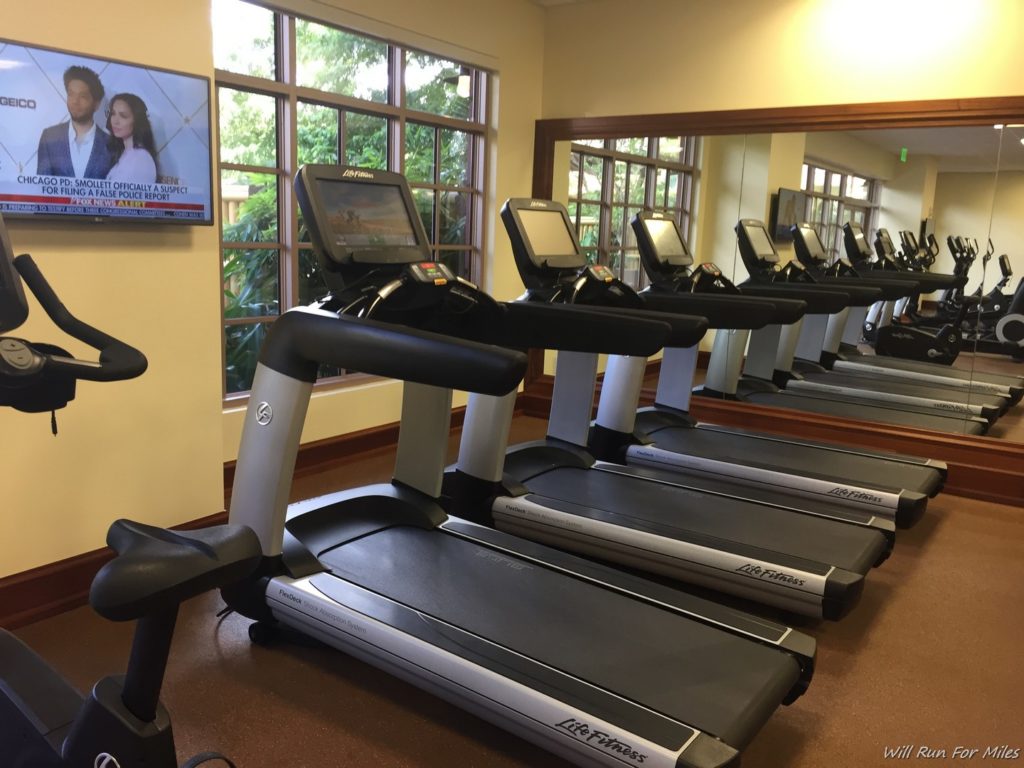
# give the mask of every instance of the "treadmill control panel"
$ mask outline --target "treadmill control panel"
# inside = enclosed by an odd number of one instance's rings
[[[419,262],[410,265],[408,269],[408,274],[417,282],[442,286],[455,279],[454,275],[446,265],[435,262]]]
[[[591,265],[587,267],[587,272],[590,277],[600,282],[604,282],[609,283],[615,281],[615,275],[606,265]]]
[[[702,272],[711,276],[712,277],[717,278],[721,277],[722,273],[718,267],[712,263],[704,263],[699,266],[699,268]]]

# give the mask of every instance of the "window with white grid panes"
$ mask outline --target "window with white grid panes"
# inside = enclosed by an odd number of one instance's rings
[[[261,343],[270,324],[285,310],[310,303],[327,292],[298,209],[291,180],[304,163],[335,163],[396,171],[407,176],[435,258],[472,281],[480,282],[488,75],[485,71],[429,53],[240,0],[212,0],[219,133],[224,325],[224,396],[244,394],[250,387]],[[340,377],[345,372],[324,367],[320,379]]]
[[[609,266],[622,281],[638,289],[647,285],[630,221],[641,210],[661,211],[678,222],[686,238],[689,232],[694,184],[698,169],[699,140],[695,137],[646,137],[634,138],[576,140],[572,142],[568,183],[568,211],[588,260]]]

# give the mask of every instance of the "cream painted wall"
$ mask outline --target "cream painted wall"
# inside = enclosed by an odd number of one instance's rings
[[[75,313],[141,347],[150,358],[150,370],[137,381],[106,385],[82,384],[78,401],[58,415],[61,434],[55,441],[49,434],[48,416],[0,411],[8,475],[28,480],[9,487],[0,514],[0,577],[98,548],[111,520],[121,515],[169,526],[222,510],[222,464],[235,457],[242,424],[241,409],[222,410],[218,228],[181,229],[11,223],[11,235],[16,252],[31,251]],[[489,159],[491,208],[486,218],[486,287],[501,299],[515,297],[522,289],[497,212],[503,199],[530,193],[534,123],[540,115],[543,56],[543,10],[528,0],[445,0],[428,4],[405,0],[382,5],[371,0],[296,1],[276,3],[304,13],[496,68],[492,130],[500,124]],[[45,7],[7,3],[0,10],[1,33],[10,39],[213,76],[210,0],[185,0],[169,5],[136,4],[122,8],[104,24],[82,26],[79,6],[66,0],[52,0]],[[400,388],[385,382],[315,394],[302,439],[307,442],[398,420]],[[57,341],[61,336],[37,318],[23,328],[25,337]]]
[[[898,231],[908,229],[917,234],[922,220],[933,215],[935,188],[937,173],[937,161],[931,156],[911,156],[906,163],[900,163],[894,175],[885,181],[880,198],[879,227],[888,229],[895,245],[899,246]]]
[[[741,281],[747,277],[740,261],[733,228],[741,216],[748,215],[748,201],[758,198],[764,188],[762,167],[765,160],[760,156],[767,151],[768,136],[755,137],[737,136],[711,136],[703,138],[703,152],[696,238],[694,245],[694,258],[697,263],[713,262],[732,280]]]
[[[547,9],[544,97],[544,117],[615,115],[865,102],[1018,95],[1024,92],[1024,48],[1019,43],[1019,33],[1024,25],[1024,6],[1017,0],[859,0],[777,0],[768,4],[760,0],[692,0],[683,4],[677,0],[595,0],[584,5],[568,4]],[[896,45],[892,34],[878,34],[878,23],[886,30],[913,30],[914,45]],[[984,55],[974,46],[963,41],[984,41]]]
[[[1024,271],[1024,218],[1020,215],[1024,207],[1024,173],[1002,171],[998,175],[982,173],[939,173],[936,187],[935,208],[936,235],[942,247],[934,271],[952,271],[953,262],[945,245],[945,238],[951,234],[977,238],[983,254],[989,237],[991,216],[991,235],[997,256],[1005,252],[1010,258],[1014,276],[1004,292],[1013,292]],[[993,260],[985,274],[985,291],[990,290],[1001,277],[997,263]],[[972,292],[982,281],[982,270],[980,258],[971,269],[967,292]]]
[[[144,349],[151,365],[144,377],[127,383],[79,384],[77,400],[58,414],[59,438],[49,435],[49,415],[26,415],[7,409],[0,411],[0,430],[4,437],[4,469],[9,481],[0,512],[0,577],[101,547],[109,522],[122,515],[161,525],[175,524],[216,512],[222,505],[218,237],[216,227],[129,227],[122,225],[9,223],[14,251],[31,253],[74,314]],[[81,5],[64,0],[52,0],[45,9],[29,4],[5,4],[0,12],[4,37],[206,75],[211,74],[211,37],[207,3],[185,2],[161,6],[134,4],[118,9],[117,15],[100,24],[82,24]],[[35,304],[31,322],[18,331],[24,338],[67,343]],[[72,352],[90,354],[82,345],[67,341]]]
[[[762,218],[767,224],[770,220],[770,196],[780,188],[799,189],[801,184],[801,172],[804,159],[807,133],[777,133],[771,135],[770,154],[768,160],[766,187],[764,191],[765,207]],[[790,261],[794,256],[794,245],[790,242],[776,243],[776,248],[783,263]]]
[[[836,168],[852,171],[865,176],[883,180],[891,178],[895,175],[899,159],[894,155],[844,132],[819,131],[806,133],[806,157]]]

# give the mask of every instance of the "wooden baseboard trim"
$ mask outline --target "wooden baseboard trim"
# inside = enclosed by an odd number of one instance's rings
[[[96,574],[115,555],[109,547],[99,549],[36,568],[0,579],[0,627],[14,629],[86,604],[91,583]],[[225,522],[227,516],[225,511],[175,526],[175,530],[191,530]]]
[[[945,492],[954,495],[1013,506],[1024,506],[1024,445],[990,438],[941,433],[913,428],[840,418],[738,402],[695,397],[691,401],[691,415],[700,421],[821,441],[834,442],[943,460],[950,466]],[[550,409],[553,376],[543,375],[530,384],[523,398],[526,415],[546,418]],[[641,393],[641,405],[653,404],[655,391],[646,387]],[[648,364],[647,377],[656,375],[658,367]]]
[[[113,557],[113,551],[105,547],[0,579],[0,627],[14,629],[87,604],[90,585],[97,572]],[[309,443],[300,447],[294,476],[302,477],[321,471],[329,465],[370,451],[392,449],[397,444],[398,426],[397,422]],[[221,511],[216,513],[175,526],[176,530],[191,530],[227,522],[227,512]],[[225,506],[227,510],[235,467],[235,461],[224,463]],[[460,428],[464,421],[465,407],[453,408],[451,422],[453,430]],[[522,413],[522,405],[517,401],[516,412]]]

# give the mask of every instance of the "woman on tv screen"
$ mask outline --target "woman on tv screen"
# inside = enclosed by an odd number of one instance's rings
[[[121,93],[111,98],[107,120],[107,129],[110,135],[111,152],[114,163],[106,178],[110,180],[153,184],[157,179],[156,147],[145,101],[135,94]]]

